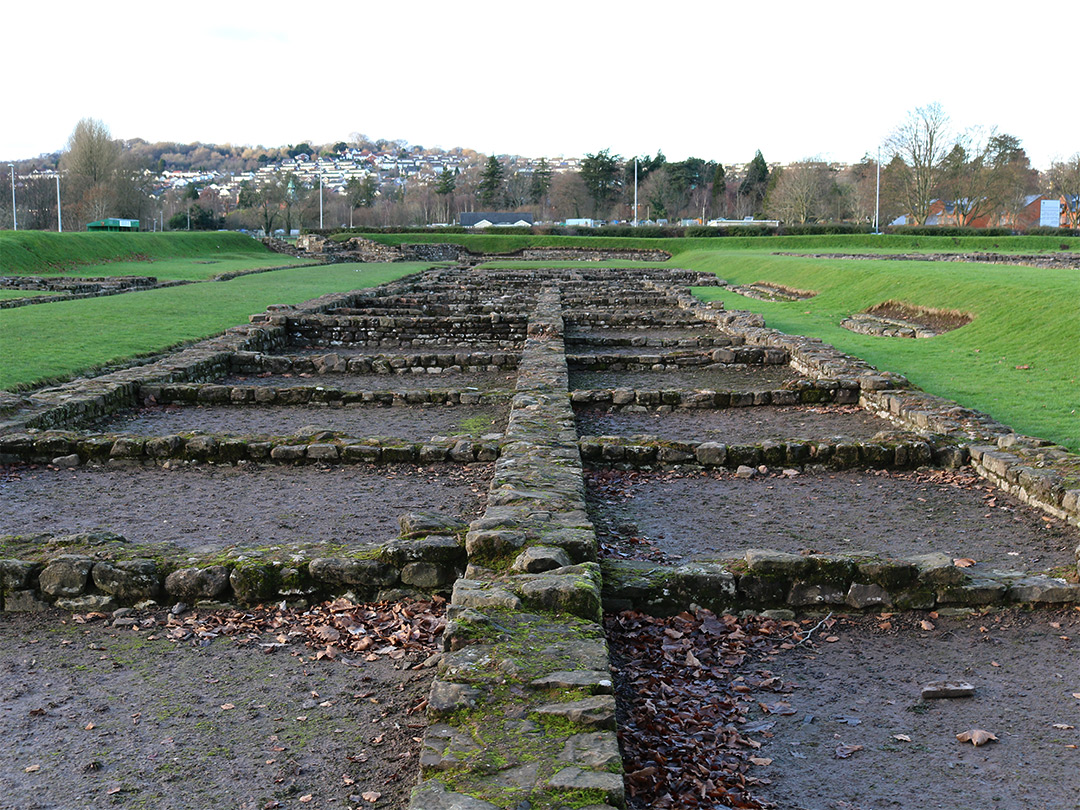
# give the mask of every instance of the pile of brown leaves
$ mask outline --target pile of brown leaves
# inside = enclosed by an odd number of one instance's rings
[[[436,651],[438,642],[445,628],[445,600],[435,596],[431,601],[410,601],[390,603],[357,604],[342,598],[303,609],[295,609],[281,606],[243,611],[194,612],[178,616],[169,615],[162,629],[169,640],[194,644],[207,644],[220,637],[229,637],[241,645],[255,644],[268,653],[292,645],[301,644],[309,650],[309,659],[339,659],[354,664],[353,654],[370,662],[384,656],[394,660],[408,659],[417,665]]]
[[[769,762],[754,755],[762,744],[746,735],[769,730],[774,723],[766,719],[748,723],[748,712],[777,715],[795,712],[783,697],[793,688],[759,666],[780,650],[793,648],[808,636],[799,624],[756,617],[741,619],[704,610],[662,619],[631,611],[608,617],[605,621],[618,671],[617,684],[623,714],[620,730],[630,808],[700,808],[721,806],[762,810],[775,806],[753,797],[752,787],[769,782],[750,775],[751,768]],[[758,701],[755,692],[775,693],[772,698]]]

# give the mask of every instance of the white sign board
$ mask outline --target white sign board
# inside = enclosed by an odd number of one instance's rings
[[[1060,227],[1061,205],[1060,200],[1042,200],[1040,206],[1040,214],[1039,227]]]

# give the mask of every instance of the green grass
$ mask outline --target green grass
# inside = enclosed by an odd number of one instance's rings
[[[58,295],[58,292],[39,290],[0,289],[0,299],[13,299],[31,297]]]
[[[1080,452],[1080,271],[955,263],[847,261],[773,256],[761,251],[734,253],[697,251],[680,255],[678,265],[713,272],[733,283],[746,284],[767,281],[820,293],[803,302],[764,302],[740,296],[728,290],[704,287],[694,289],[704,300],[723,299],[728,309],[747,309],[764,314],[767,325],[785,332],[817,337],[882,369],[903,373],[919,387],[989,414],[1022,433],[1043,437]],[[933,338],[916,340],[857,335],[839,327],[841,318],[888,299],[934,308],[964,310],[976,317],[969,325]]]
[[[209,337],[237,324],[246,323],[250,314],[263,311],[270,304],[297,304],[323,294],[373,286],[425,269],[425,264],[398,263],[392,264],[343,264],[319,267],[302,267],[240,277],[231,281],[190,285],[111,296],[0,310],[0,389],[11,389],[71,376],[93,368],[163,351],[176,345]]]
[[[164,280],[199,280],[230,271],[301,264],[305,261],[270,251],[258,241],[242,234],[225,232],[122,233],[54,233],[35,231],[0,231],[0,273],[82,276],[152,275]]]
[[[583,237],[498,234],[421,233],[417,234],[362,234],[382,244],[425,243],[454,243],[477,252],[488,253],[510,252],[526,247],[579,247],[603,249],[624,249],[628,248],[665,250],[676,256],[692,251],[730,251],[883,252],[966,252],[970,251],[1023,253],[1034,252],[1059,251],[1061,245],[1068,245],[1071,251],[1080,251],[1080,237],[1032,236],[988,237],[936,237],[897,235],[846,235],[747,237],[684,238],[671,239],[618,237]],[[340,234],[338,238],[347,239],[355,234]]]

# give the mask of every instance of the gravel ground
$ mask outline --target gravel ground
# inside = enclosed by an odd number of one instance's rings
[[[1075,568],[1074,550],[1080,541],[1078,529],[1034,511],[970,474],[942,472],[896,473],[886,471],[806,473],[790,478],[778,475],[740,480],[728,471],[651,473],[632,471],[596,471],[589,476],[588,497],[590,515],[604,541],[617,549],[631,538],[645,538],[647,547],[673,559],[701,560],[736,555],[749,547],[770,548],[793,553],[841,553],[858,550],[898,557],[939,551],[1004,570],[1042,571],[1057,567]]]
[[[427,696],[433,669],[411,669],[431,651],[396,660],[383,656],[342,656],[316,661],[315,651],[294,640],[282,646],[273,633],[251,638],[175,642],[168,639],[165,615],[135,614],[156,624],[142,629],[105,627],[100,620],[76,624],[71,614],[5,614],[0,626],[0,730],[6,743],[0,753],[0,807],[4,810],[72,810],[76,808],[117,808],[268,810],[275,808],[351,808],[404,809],[416,780],[424,717],[416,708]]]
[[[125,413],[93,426],[95,430],[153,436],[192,431],[238,436],[289,436],[306,428],[339,432],[358,438],[386,437],[412,442],[429,440],[433,436],[466,435],[476,437],[505,431],[509,413],[509,403],[479,406],[465,405],[319,407],[315,406],[193,406],[177,405],[153,406]]]
[[[605,435],[628,436],[644,434],[677,441],[710,441],[731,444],[756,443],[766,440],[782,441],[799,439],[820,440],[826,438],[870,439],[879,432],[892,429],[891,423],[852,406],[761,406],[719,410],[679,410],[666,413],[617,411],[593,409],[575,410],[575,420],[580,435]]]
[[[674,371],[592,371],[570,368],[570,388],[583,390],[625,388],[644,390],[702,390],[747,392],[779,389],[785,382],[804,378],[787,366],[756,366],[737,364],[727,366],[719,365]]]
[[[84,468],[66,470],[26,467],[6,468],[0,475],[0,535],[45,532],[60,535],[102,528],[118,533],[133,543],[166,543],[199,553],[235,546],[354,544],[382,542],[398,536],[398,517],[407,511],[430,510],[471,519],[482,512],[492,469],[491,465],[413,467],[402,465],[375,467],[348,465],[324,468],[250,465],[241,467],[196,466],[174,469],[155,467],[118,469]]]

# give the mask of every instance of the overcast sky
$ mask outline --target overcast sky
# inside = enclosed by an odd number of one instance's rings
[[[663,151],[671,160],[694,156],[729,163],[747,162],[759,148],[768,161],[790,162],[811,156],[850,163],[873,151],[911,109],[939,101],[957,130],[981,124],[1018,137],[1039,169],[1080,150],[1075,81],[1080,2],[1030,6],[997,0],[904,4],[867,0],[739,2],[506,2],[292,2],[228,0],[214,4],[19,2],[3,12],[1,159],[22,159],[61,149],[81,117],[102,119],[116,138],[274,146],[347,140],[352,132],[429,147],[468,147],[487,154],[580,156],[607,148],[623,157]]]

